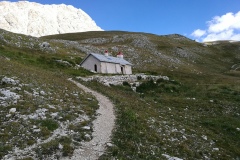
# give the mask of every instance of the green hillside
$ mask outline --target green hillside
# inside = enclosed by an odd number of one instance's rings
[[[76,132],[75,136],[60,136],[47,143],[39,144],[38,158],[45,158],[49,155],[56,154],[59,141],[65,145],[62,156],[71,156],[78,142],[85,140],[84,135],[91,134],[91,130],[87,132],[78,128],[91,124],[94,117],[94,113],[97,108],[97,102],[89,94],[84,94],[66,79],[70,77],[74,78],[89,87],[102,93],[110,98],[115,104],[117,117],[116,126],[112,138],[113,146],[109,146],[100,159],[169,159],[169,157],[177,157],[181,159],[240,159],[240,153],[240,42],[234,42],[220,41],[215,44],[208,45],[196,42],[178,34],[160,36],[146,33],[140,33],[117,31],[107,31],[75,33],[49,36],[38,38],[15,34],[0,29],[0,89],[4,90],[8,89],[20,96],[17,105],[9,100],[9,105],[1,106],[0,154],[1,158],[10,153],[15,147],[24,148],[36,142],[38,137],[43,140],[49,138],[60,125],[68,121],[72,130]],[[113,85],[107,87],[97,81],[85,82],[79,80],[78,76],[90,76],[94,74],[78,66],[82,59],[89,53],[102,53],[107,49],[111,55],[115,55],[120,51],[124,53],[124,58],[132,63],[134,74],[143,73],[147,75],[156,75],[167,76],[169,80],[160,78],[156,80],[150,79],[146,80],[139,76],[136,88],[136,92],[131,89],[130,82],[125,82],[121,85]],[[45,115],[47,119],[43,121],[39,118],[25,120],[22,115],[31,115],[44,108],[48,109]],[[76,116],[86,114],[89,119],[77,124],[73,123]],[[17,85],[2,83],[4,77],[20,81]],[[9,113],[12,107],[17,109],[15,113]],[[41,131],[36,134],[32,130],[41,128]],[[59,112],[57,117],[51,116],[55,112]],[[38,95],[32,98],[36,91]],[[31,155],[24,157],[31,159]],[[0,94],[0,99],[4,96]]]

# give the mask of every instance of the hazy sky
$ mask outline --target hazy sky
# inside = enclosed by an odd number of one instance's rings
[[[151,33],[159,35],[163,35],[177,33],[199,41],[222,40],[229,39],[236,40],[240,40],[240,0],[49,0],[30,0],[28,1],[44,4],[63,4],[72,5],[77,8],[79,8],[86,12],[96,23],[99,26],[104,30],[116,30]]]

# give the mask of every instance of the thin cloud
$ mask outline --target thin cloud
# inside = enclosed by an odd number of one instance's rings
[[[197,38],[201,37],[206,34],[206,31],[204,30],[198,29],[194,31],[191,35]]]
[[[221,16],[217,16],[212,19],[212,20],[207,22],[208,26],[209,27],[205,30],[198,29],[194,31],[191,35],[192,37],[197,38],[197,41],[207,41],[226,40],[236,40],[240,41],[240,11],[235,14],[231,13],[231,12]]]

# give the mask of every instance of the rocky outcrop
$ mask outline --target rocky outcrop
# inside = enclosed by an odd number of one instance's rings
[[[2,1],[4,2],[0,2],[0,28],[13,32],[38,37],[48,35],[64,33],[80,32],[89,31],[96,31],[103,30],[97,26],[90,16],[80,9],[74,8],[73,6],[64,4],[58,5],[44,5],[37,3],[25,1],[13,2]]]

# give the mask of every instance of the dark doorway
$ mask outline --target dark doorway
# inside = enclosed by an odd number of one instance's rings
[[[97,65],[95,63],[94,67],[94,71],[97,72]]]
[[[122,65],[121,68],[121,73],[124,74]]]

